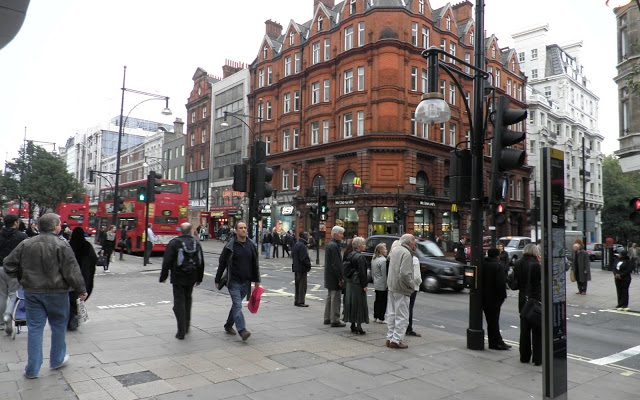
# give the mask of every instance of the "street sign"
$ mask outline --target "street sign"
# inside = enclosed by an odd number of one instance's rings
[[[564,153],[560,150],[547,147],[543,147],[539,165],[542,165],[541,176],[550,178],[538,181],[542,182],[542,242],[544,246],[542,265],[542,333],[543,389],[544,399],[567,399],[567,343],[566,298],[565,241],[564,160]]]

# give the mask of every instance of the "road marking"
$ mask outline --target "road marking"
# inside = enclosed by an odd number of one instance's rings
[[[574,317],[578,318],[581,316],[578,314],[573,315]]]
[[[267,289],[266,288],[267,292],[263,293],[263,296],[268,296],[291,297],[295,297],[294,293],[286,292],[284,287],[280,289]],[[309,299],[314,300],[318,300],[322,301],[324,299],[311,295],[306,294],[306,298]]]
[[[634,311],[627,311],[612,309],[609,309],[605,310],[601,310],[599,311],[605,312],[621,314],[625,315],[636,316],[640,317],[640,312]]]
[[[511,325],[510,327],[514,329],[518,329],[518,326]]]
[[[158,301],[157,304],[166,304],[171,303],[171,301]]]
[[[146,306],[146,303],[142,302],[138,302],[138,303],[115,304],[110,305],[98,306],[96,307],[99,309],[106,309],[125,308],[145,306]]]
[[[444,329],[445,329],[445,326],[443,325],[439,325],[433,324],[431,325],[437,328]]]
[[[637,346],[624,350],[622,352],[616,353],[612,355],[597,359],[589,361],[590,363],[598,365],[603,365],[615,363],[634,356],[640,354],[640,346]]]

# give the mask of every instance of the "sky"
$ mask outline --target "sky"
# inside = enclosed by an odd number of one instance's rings
[[[177,116],[186,122],[185,105],[193,84],[192,77],[198,66],[219,77],[226,59],[250,64],[255,58],[265,32],[264,21],[270,18],[286,27],[291,19],[301,24],[312,18],[314,0],[245,0],[241,1],[203,0],[31,0],[23,26],[13,41],[0,50],[0,139],[0,163],[15,157],[25,135],[30,140],[62,144],[76,132],[107,123],[113,117],[119,115],[123,65],[127,66],[126,87],[169,97],[173,116],[160,115],[164,102],[150,101],[135,109],[131,116],[170,124]],[[616,73],[616,30],[613,9],[601,0],[485,0],[485,27],[487,35],[496,34],[500,47],[513,46],[512,34],[536,26],[549,24],[549,44],[564,44],[583,41],[581,60],[594,92],[599,98],[599,130],[604,137],[603,152],[609,154],[618,149],[618,113],[617,90],[613,78]],[[124,113],[144,98],[127,92]],[[445,0],[430,0],[431,7],[435,9],[447,4]]]

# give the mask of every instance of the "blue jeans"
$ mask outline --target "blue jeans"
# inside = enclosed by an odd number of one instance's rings
[[[264,248],[263,254],[265,254],[265,258],[271,258],[271,243],[264,243]]]
[[[241,332],[246,329],[244,317],[242,311],[242,300],[247,297],[250,290],[250,282],[242,283],[233,281],[229,281],[228,288],[232,301],[232,305],[225,325],[230,327],[235,324],[237,331]]]
[[[65,337],[69,313],[69,300],[68,293],[34,293],[25,291],[25,297],[26,313],[28,332],[28,358],[25,370],[26,375],[30,377],[34,377],[38,376],[43,360],[42,350],[43,344],[43,333],[45,325],[48,319],[51,330],[50,366],[54,368],[61,365],[64,359],[66,352],[66,348]]]

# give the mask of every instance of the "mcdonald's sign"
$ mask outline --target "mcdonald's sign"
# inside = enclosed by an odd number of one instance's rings
[[[357,189],[361,188],[361,178],[359,177],[354,177],[353,182],[353,187]]]

